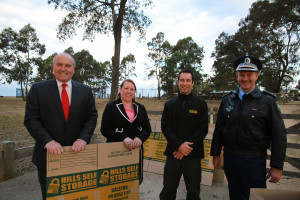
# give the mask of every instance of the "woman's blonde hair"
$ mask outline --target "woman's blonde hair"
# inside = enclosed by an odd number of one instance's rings
[[[133,80],[131,79],[126,79],[123,81],[122,82],[120,86],[121,89],[124,85],[126,83],[124,82],[129,82],[133,84],[135,89],[135,93],[137,91],[136,86]],[[118,98],[122,97],[120,95],[120,91],[118,94]],[[135,97],[132,99],[135,100]]]

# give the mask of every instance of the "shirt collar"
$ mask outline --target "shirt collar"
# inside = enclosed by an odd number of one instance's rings
[[[66,84],[71,88],[72,88],[72,84],[70,79]],[[56,79],[58,87],[60,87],[63,83],[59,81]]]
[[[246,92],[243,92],[239,87],[239,94],[238,94],[241,101],[242,99],[242,98],[245,93]],[[250,94],[255,88],[247,93],[245,94]]]
[[[178,97],[181,99],[186,100],[190,98],[192,97],[190,96],[193,96],[192,92],[187,95],[180,93],[180,91],[178,91]]]

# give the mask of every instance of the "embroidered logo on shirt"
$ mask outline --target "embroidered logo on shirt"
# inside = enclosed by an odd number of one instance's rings
[[[278,101],[276,101],[276,105],[279,112],[281,112],[281,111]]]
[[[232,106],[228,106],[226,109],[227,112],[230,112],[234,109],[233,108]]]
[[[198,114],[198,111],[196,110],[189,110],[189,113],[194,114]]]

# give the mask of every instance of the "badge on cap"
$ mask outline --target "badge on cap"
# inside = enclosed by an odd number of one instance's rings
[[[241,57],[235,60],[234,65],[234,66],[236,69],[236,71],[250,71],[257,72],[261,70],[262,66],[262,64],[260,60],[254,57],[250,56],[243,56],[245,57]]]

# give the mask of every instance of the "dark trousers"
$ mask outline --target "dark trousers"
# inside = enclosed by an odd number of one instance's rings
[[[249,200],[250,188],[266,188],[266,158],[244,158],[232,156],[225,153],[224,156],[224,170],[226,177],[228,181],[229,195],[231,200]]]
[[[178,188],[181,176],[183,175],[186,187],[187,193],[186,200],[200,200],[200,194],[201,172],[201,158],[191,159],[185,159],[180,160],[173,157],[167,156],[166,163],[164,169],[164,173],[163,188],[159,196],[161,200],[176,200],[177,188]]]
[[[38,167],[38,176],[41,189],[42,193],[43,200],[46,200],[46,169],[44,168]]]

